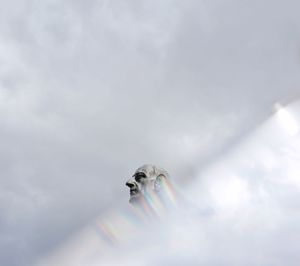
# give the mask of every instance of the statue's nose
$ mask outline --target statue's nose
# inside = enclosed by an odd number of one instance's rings
[[[135,184],[133,182],[129,181],[127,181],[126,183],[126,187],[127,185],[130,189],[131,188],[135,187]]]

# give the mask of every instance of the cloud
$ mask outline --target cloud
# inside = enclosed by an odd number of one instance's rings
[[[4,5],[0,18],[0,129],[1,145],[0,158],[1,206],[0,219],[3,251],[0,256],[1,264],[8,265],[30,264],[32,259],[46,253],[103,211],[120,202],[127,202],[127,193],[124,183],[133,170],[143,163],[154,163],[165,167],[178,181],[192,180],[199,167],[207,166],[227,151],[269,114],[274,101],[290,99],[297,95],[299,83],[298,66],[298,39],[299,17],[296,11],[298,4],[293,1],[283,3],[271,1],[254,2],[192,1],[131,1],[124,3],[113,1],[29,1],[25,3],[15,0]]]

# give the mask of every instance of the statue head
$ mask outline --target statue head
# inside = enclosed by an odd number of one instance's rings
[[[128,186],[130,190],[130,196],[129,203],[135,203],[144,198],[147,193],[150,194],[157,193],[161,190],[161,186],[165,179],[168,179],[168,173],[164,170],[153,165],[147,164],[138,168],[133,175],[131,179],[126,182],[126,186]]]

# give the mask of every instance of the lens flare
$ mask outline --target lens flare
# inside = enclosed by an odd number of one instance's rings
[[[287,132],[289,134],[292,136],[296,135],[299,131],[299,125],[296,120],[291,113],[281,106],[281,105],[277,103],[275,104],[275,108],[277,111],[277,116],[281,125]]]

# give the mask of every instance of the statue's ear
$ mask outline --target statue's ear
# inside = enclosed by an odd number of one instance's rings
[[[158,191],[161,189],[163,182],[166,177],[164,175],[160,175],[156,177],[154,184],[154,188],[157,192]]]

